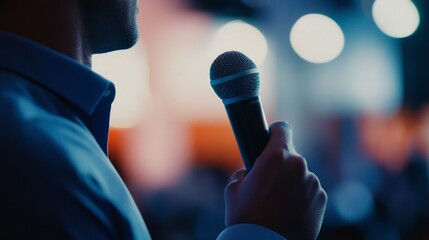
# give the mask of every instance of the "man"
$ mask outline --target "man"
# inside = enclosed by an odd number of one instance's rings
[[[1,190],[0,239],[150,239],[149,233],[128,191],[107,157],[107,138],[110,108],[114,95],[114,85],[90,70],[92,54],[129,48],[135,44],[138,35],[136,22],[137,6],[136,0],[0,0],[0,183]],[[290,128],[286,123],[275,123],[270,126],[271,136],[270,141],[251,172],[239,171],[233,176],[225,191],[226,207],[226,229],[217,239],[315,239],[319,232],[326,205],[327,197],[316,176],[308,171],[305,160],[296,153],[292,144]]]

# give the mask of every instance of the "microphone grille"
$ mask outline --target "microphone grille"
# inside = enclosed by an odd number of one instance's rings
[[[251,95],[257,95],[258,93],[260,81],[259,80],[259,75],[255,63],[242,53],[235,51],[230,51],[222,54],[215,59],[210,68],[210,77],[212,86],[216,94],[223,100],[224,100]]]
[[[238,73],[247,70],[257,68],[254,62],[241,52],[235,51],[230,51],[222,54],[217,57],[212,64],[210,70],[210,76],[211,80],[213,80]]]

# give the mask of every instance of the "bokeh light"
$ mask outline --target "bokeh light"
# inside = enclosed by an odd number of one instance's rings
[[[216,34],[213,41],[212,50],[212,59],[214,59],[219,55],[226,51],[230,51],[232,50],[239,51],[243,53],[253,60],[257,65],[263,63],[266,58],[268,51],[268,44],[266,39],[264,35],[255,27],[242,21],[236,20],[227,23],[220,28]]]
[[[364,220],[369,217],[372,213],[374,208],[374,204],[371,192],[366,186],[358,182],[352,181],[348,181],[340,184],[337,188],[332,195],[332,199],[335,209],[338,214],[345,222],[352,223],[359,222]]]
[[[401,104],[402,96],[402,81],[401,62],[397,61],[400,53],[392,48],[395,41],[380,34],[375,30],[375,35],[363,29],[355,28],[349,28],[348,31],[350,38],[347,45],[347,50],[342,53],[341,60],[323,65],[314,65],[306,70],[306,75],[307,79],[305,87],[307,91],[306,97],[311,100],[314,110],[321,114],[345,114],[351,116],[364,113],[384,113],[389,114],[397,111]]]
[[[344,35],[338,24],[333,20],[325,15],[317,14],[307,14],[299,19],[292,28],[290,35],[290,40],[293,48],[298,55],[309,62],[316,63],[323,63],[331,61],[337,57],[342,52],[345,42]]]
[[[420,22],[420,18],[419,13],[414,3],[410,0],[376,0],[373,5],[372,12],[374,20],[377,26],[387,35],[396,38],[402,38],[407,37],[414,33],[418,27]]]
[[[111,126],[115,128],[126,128],[131,127],[139,123],[145,111],[149,111],[150,101],[148,61],[145,56],[145,52],[139,45],[129,50],[124,51],[120,51],[99,55],[93,55],[93,70],[114,83],[116,88],[116,96],[112,106],[111,115]]]

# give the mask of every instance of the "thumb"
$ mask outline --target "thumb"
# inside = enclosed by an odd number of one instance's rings
[[[271,136],[269,141],[267,145],[267,147],[276,148],[280,148],[288,150],[289,152],[293,154],[297,154],[297,153],[294,146],[293,139],[292,127],[287,122],[281,121],[280,122],[276,122],[270,125],[270,132]]]
[[[280,122],[276,122],[270,125],[270,139],[266,147],[257,159],[253,168],[249,175],[250,179],[252,175],[260,176],[256,178],[260,178],[262,176],[267,176],[274,171],[280,170],[278,166],[282,166],[284,160],[287,155],[299,155],[296,151],[293,143],[292,136],[292,128],[287,122],[281,121]]]

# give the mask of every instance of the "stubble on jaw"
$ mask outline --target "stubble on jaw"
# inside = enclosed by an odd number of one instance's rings
[[[79,0],[81,3],[83,14],[83,24],[85,25],[86,33],[94,54],[103,53],[130,48],[135,45],[138,39],[137,12],[136,0],[127,1],[115,0]]]

